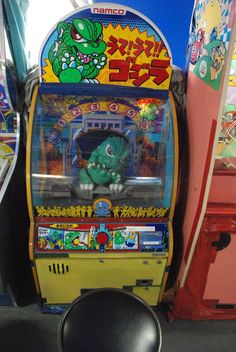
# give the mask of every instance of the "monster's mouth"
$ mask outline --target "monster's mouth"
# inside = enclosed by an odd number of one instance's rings
[[[84,54],[77,49],[77,56],[80,60],[83,63],[87,64],[98,56],[98,54],[97,53],[89,54]]]

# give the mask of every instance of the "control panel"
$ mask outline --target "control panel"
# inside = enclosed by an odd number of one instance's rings
[[[148,224],[119,224],[115,223],[109,224],[104,223],[96,224],[79,224],[73,223],[69,224],[63,223],[44,223],[38,225],[36,230],[37,234],[36,250],[45,252],[50,251],[88,251],[104,253],[105,252],[126,251],[135,252],[166,252],[168,249],[168,228],[167,223]]]

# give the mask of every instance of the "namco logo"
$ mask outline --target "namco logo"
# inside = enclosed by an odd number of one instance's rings
[[[115,15],[124,15],[126,14],[126,10],[122,9],[114,8],[100,8],[94,7],[96,8],[92,8],[92,13],[104,14]]]

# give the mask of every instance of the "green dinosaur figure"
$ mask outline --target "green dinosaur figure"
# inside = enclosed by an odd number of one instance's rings
[[[157,119],[159,111],[158,106],[157,104],[153,103],[148,103],[150,104],[146,104],[140,111],[140,116],[143,117],[141,118],[149,121],[153,121]]]
[[[50,49],[48,56],[54,73],[59,78],[60,82],[71,83],[100,83],[96,78],[100,71],[106,65],[107,57],[104,53],[106,49],[106,44],[103,40],[102,25],[98,22],[93,21],[86,19],[74,19],[73,22],[59,22],[57,26],[58,35],[56,40]]]
[[[122,178],[121,173],[127,165],[129,154],[128,143],[124,138],[120,137],[112,136],[114,137],[109,137],[105,140],[94,150],[92,152],[88,161],[87,167],[81,170],[79,174],[80,182],[80,186],[81,190],[93,190],[95,185],[104,185],[109,184],[110,190],[115,192],[123,190]]]

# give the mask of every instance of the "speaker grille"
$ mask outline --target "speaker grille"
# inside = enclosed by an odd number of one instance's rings
[[[53,263],[48,266],[49,270],[49,272],[53,273],[54,274],[63,274],[61,275],[68,273],[69,271],[69,266],[64,264],[65,263]]]

